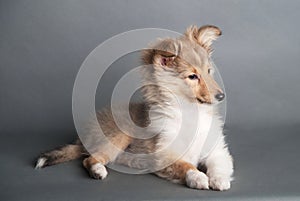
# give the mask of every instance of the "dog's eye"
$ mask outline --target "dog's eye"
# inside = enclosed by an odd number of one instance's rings
[[[208,74],[211,74],[212,70],[210,69],[208,69]]]
[[[194,80],[198,79],[198,76],[195,74],[191,74],[193,75],[189,75],[188,78],[192,80]]]

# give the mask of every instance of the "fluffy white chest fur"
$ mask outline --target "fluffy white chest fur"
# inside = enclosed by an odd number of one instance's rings
[[[215,121],[213,107],[211,106],[202,105],[195,103],[191,103],[183,100],[177,101],[177,103],[164,108],[159,112],[152,112],[152,116],[150,115],[152,128],[161,128],[160,135],[160,139],[158,143],[159,150],[166,151],[173,154],[175,157],[180,158],[196,166],[208,153],[216,143],[210,143],[208,146],[204,146],[208,139],[208,135],[215,131],[217,128],[221,130],[221,125],[219,121]],[[205,150],[202,149],[206,147]]]

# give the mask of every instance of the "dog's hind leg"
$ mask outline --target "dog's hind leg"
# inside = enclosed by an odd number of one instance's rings
[[[120,154],[126,149],[131,142],[132,138],[125,134],[120,132],[120,133],[113,136],[114,137],[108,137],[105,141],[107,142],[101,143],[101,144],[94,153],[91,153],[91,155],[83,160],[83,165],[88,171],[91,177],[95,178],[96,179],[103,179],[108,175],[105,165],[109,163],[109,162],[113,162],[118,156]]]

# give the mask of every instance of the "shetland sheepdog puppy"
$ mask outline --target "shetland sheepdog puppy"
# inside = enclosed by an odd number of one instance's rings
[[[142,93],[144,102],[138,103],[132,103],[126,108],[121,106],[117,109],[119,117],[117,126],[110,107],[97,112],[97,120],[87,125],[86,135],[85,139],[78,139],[75,143],[66,145],[52,151],[41,154],[36,163],[36,168],[41,168],[83,157],[83,165],[94,179],[104,179],[108,173],[105,166],[112,163],[116,163],[139,169],[147,168],[159,177],[197,189],[212,189],[221,191],[230,189],[233,171],[233,161],[224,139],[223,131],[223,123],[218,113],[216,105],[224,99],[225,94],[213,78],[214,67],[211,59],[212,49],[212,42],[221,35],[221,30],[217,27],[210,25],[199,27],[193,26],[189,27],[183,35],[177,38],[160,39],[143,51],[141,57],[143,65],[141,73],[143,81]],[[128,125],[132,125],[129,120],[142,129],[137,132]],[[205,144],[210,135],[217,136],[212,143]],[[129,110],[130,118],[126,117],[122,118],[122,112]],[[99,124],[105,135],[98,135]],[[126,128],[121,130],[120,126]]]

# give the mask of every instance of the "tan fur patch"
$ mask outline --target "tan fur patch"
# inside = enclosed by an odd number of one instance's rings
[[[181,160],[177,161],[171,165],[155,173],[159,176],[168,180],[170,180],[177,183],[185,183],[185,179],[187,171],[190,170],[197,170],[197,168],[191,164],[187,162]]]

